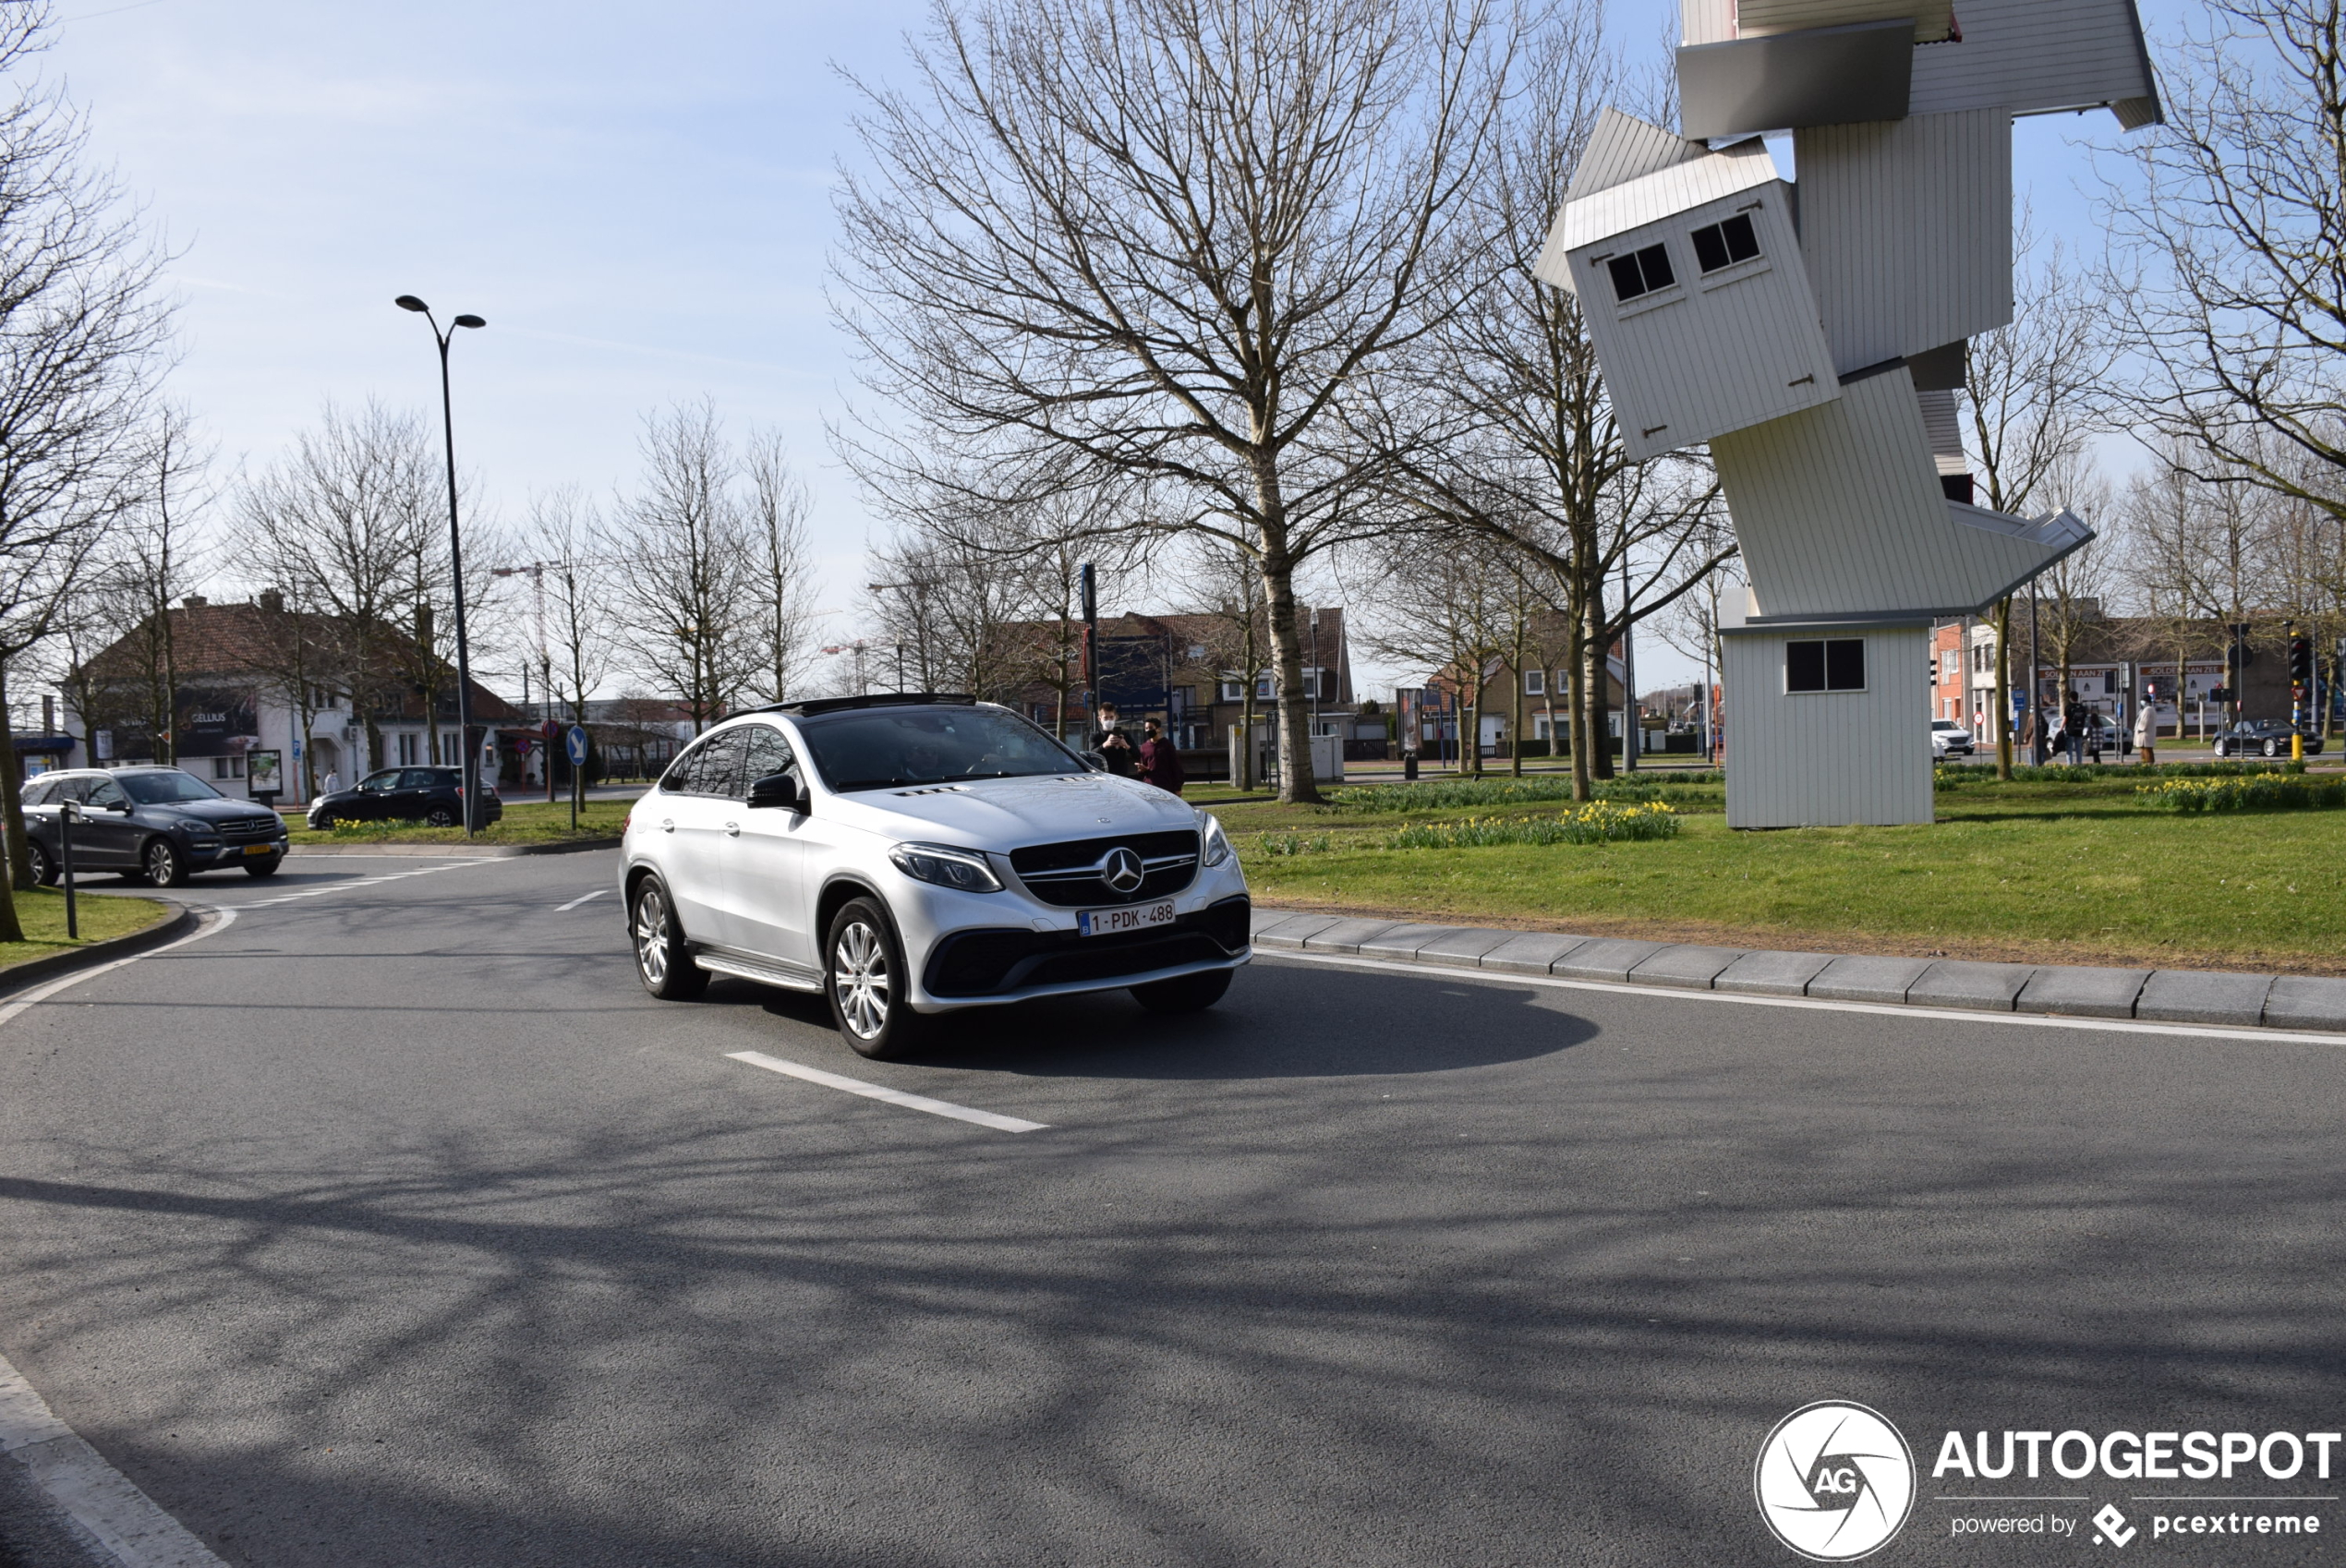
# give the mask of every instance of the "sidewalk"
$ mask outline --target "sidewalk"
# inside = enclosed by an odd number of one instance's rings
[[[1342,917],[1256,908],[1253,944],[1266,952],[1284,949],[1634,985],[1996,1012],[2141,1020],[2183,1024],[2346,1032],[2346,979],[2205,971],[2034,965],[1751,949]]]

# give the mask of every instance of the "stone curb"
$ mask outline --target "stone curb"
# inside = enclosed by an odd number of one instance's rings
[[[175,911],[140,930],[80,947],[67,949],[0,967],[0,995],[5,995],[42,981],[151,949],[184,936],[200,923],[200,916],[191,906],[178,905]]]
[[[579,852],[619,848],[622,838],[615,838],[511,845],[421,844],[413,842],[354,840],[326,844],[296,844],[288,848],[287,856],[355,854],[487,859]]]
[[[2346,1033],[2346,979],[2206,971],[2014,964],[1760,950],[1343,917],[1257,908],[1252,940],[1257,948],[1347,953],[1389,960],[1649,986],[2009,1013]]]

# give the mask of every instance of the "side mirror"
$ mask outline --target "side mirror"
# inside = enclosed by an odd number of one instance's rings
[[[746,802],[748,809],[786,809],[799,814],[805,814],[811,810],[811,794],[798,773],[787,771],[764,777],[752,782]]]
[[[1108,772],[1109,768],[1105,754],[1096,749],[1081,752],[1080,757],[1086,766],[1094,771]]]

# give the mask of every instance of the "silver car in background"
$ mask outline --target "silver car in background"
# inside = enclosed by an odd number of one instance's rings
[[[699,739],[632,808],[623,841],[621,886],[640,979],[654,995],[676,1000],[698,995],[713,972],[827,995],[835,1023],[860,1055],[885,1058],[905,1050],[950,1011],[1055,995],[1127,988],[1148,1009],[1181,1013],[1212,1006],[1250,957],[1251,905],[1237,858],[1218,821],[1153,785],[1105,773],[1008,708],[953,695],[909,694],[796,702],[731,718]]]

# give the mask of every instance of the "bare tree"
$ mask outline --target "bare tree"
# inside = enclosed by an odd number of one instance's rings
[[[1967,368],[1968,446],[1980,502],[1990,510],[2016,515],[2039,501],[2048,481],[2069,468],[2084,450],[2099,410],[2108,405],[2102,391],[2104,358],[2094,351],[2099,309],[2058,245],[2015,279],[2014,320],[2010,325],[1970,340]],[[1991,607],[1995,656],[1994,733],[1999,778],[2010,779],[2013,764],[2010,653],[2013,600],[2009,595]],[[2024,255],[2034,249],[2030,228],[2024,219],[2014,238]]]
[[[636,493],[620,502],[620,522],[606,528],[601,553],[613,561],[613,599],[620,645],[636,670],[675,694],[697,732],[725,715],[745,681],[744,624],[752,603],[748,581],[756,546],[734,486],[740,475],[736,458],[726,440],[712,400],[647,416],[641,446],[645,470]]]
[[[1380,383],[1374,436],[1394,456],[1385,490],[1401,521],[1481,533],[1515,549],[1566,624],[1571,746],[1576,793],[1584,799],[1613,767],[1603,721],[1609,648],[1634,625],[1663,611],[1735,552],[1731,534],[1709,525],[1718,509],[1716,480],[1706,457],[1689,452],[1639,464],[1626,457],[1577,297],[1537,280],[1532,270],[1602,104],[1630,90],[1626,71],[1604,38],[1601,6],[1570,2],[1549,12],[1502,135],[1472,187],[1475,223],[1499,239],[1501,264],[1490,285],[1470,290],[1437,324],[1421,355]]]
[[[93,546],[127,504],[142,450],[141,428],[169,326],[169,309],[156,286],[163,256],[144,241],[109,179],[85,166],[86,126],[57,90],[18,76],[42,44],[49,13],[43,4],[0,5],[0,76],[17,76],[14,97],[0,108],[0,826],[6,829],[10,874],[0,889],[0,941],[22,939],[11,889],[31,886],[7,695],[8,674],[50,636],[92,559]]]
[[[1460,714],[1460,771],[1480,773],[1482,689],[1494,663],[1514,652],[1519,657],[1533,606],[1518,561],[1505,544],[1478,535],[1450,535],[1421,529],[1395,534],[1365,593],[1373,627],[1362,643],[1379,657],[1427,669],[1434,679],[1456,686]]]
[[[813,661],[817,615],[815,605],[816,573],[806,522],[812,505],[804,487],[792,470],[779,433],[752,435],[743,463],[749,484],[746,522],[751,551],[747,581],[751,613],[744,618],[745,691],[756,701],[781,704],[796,694]]]
[[[2210,0],[2161,64],[2167,121],[2134,151],[2134,188],[2112,190],[2104,207],[2116,254],[2127,263],[2105,282],[2124,346],[2140,349],[2146,375],[2131,391],[2134,413],[2188,444],[2169,455],[2211,483],[2253,483],[2346,519],[2346,67],[2340,50],[2346,21],[2340,0]]]
[[[1373,465],[1336,418],[1338,395],[1422,333],[1488,261],[1462,199],[1503,106],[1518,31],[1478,0],[1240,0],[1210,8],[1175,0],[937,0],[929,38],[912,51],[914,93],[868,90],[857,129],[873,172],[840,176],[842,323],[862,349],[866,382],[901,406],[926,448],[948,452],[997,444],[1179,486],[1190,500],[1155,525],[1215,537],[1247,555],[1261,574],[1280,699],[1282,799],[1313,800],[1295,574],[1363,525],[1350,503]],[[887,445],[876,436],[862,448],[868,465]],[[887,461],[919,463],[901,446]]]
[[[615,654],[610,597],[611,565],[600,554],[602,531],[595,503],[574,486],[564,486],[533,498],[524,536],[528,551],[538,559],[527,570],[534,575],[533,623],[538,635],[540,678],[550,717],[557,704],[567,707],[573,724],[586,724],[587,699],[612,674]]]
[[[372,402],[352,414],[328,402],[317,428],[298,434],[294,452],[245,487],[236,528],[238,552],[257,576],[274,585],[301,620],[286,650],[299,663],[303,683],[320,682],[346,696],[366,739],[366,766],[380,766],[385,754],[380,720],[407,683],[426,681],[428,706],[441,689],[443,662],[410,655],[417,643],[435,646],[444,620],[435,611],[446,582],[444,476],[419,419]],[[322,657],[325,668],[310,669],[311,656]],[[414,640],[399,629],[404,621],[413,627]]]

